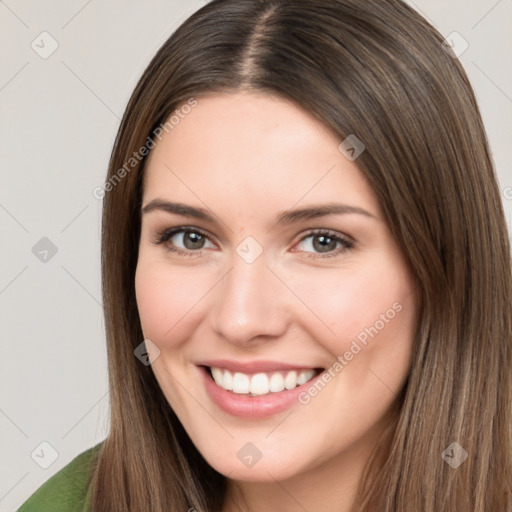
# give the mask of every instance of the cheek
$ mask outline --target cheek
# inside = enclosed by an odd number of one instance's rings
[[[190,329],[195,321],[193,316],[199,312],[198,303],[205,294],[204,285],[200,287],[200,279],[194,277],[194,273],[184,273],[177,269],[171,270],[167,264],[154,258],[141,256],[139,259],[135,275],[135,287],[137,306],[144,338],[153,341],[161,351],[161,356],[155,359],[151,366],[157,380],[169,403],[180,418],[185,416],[187,398],[178,382],[185,382],[186,377],[182,372],[184,350]]]
[[[365,266],[342,273],[334,282],[327,277],[316,280],[315,286],[308,286],[309,308],[316,313],[322,322],[312,319],[310,326],[315,325],[314,334],[316,339],[332,356],[332,375],[344,374],[342,381],[346,392],[352,396],[367,399],[389,394],[389,390],[397,392],[408,372],[415,330],[417,304],[412,280],[403,263],[382,258],[380,265]]]
[[[400,268],[387,267],[387,272],[381,272],[377,266],[367,266],[340,272],[333,280],[333,273],[325,274],[325,278],[316,273],[315,282],[302,282],[302,297],[306,298],[305,303],[318,319],[310,322],[318,326],[316,330],[319,342],[331,348],[333,353],[340,354],[340,350],[346,350],[350,341],[357,338],[363,343],[369,335],[367,331],[375,332],[374,326],[379,332],[390,331],[401,323],[405,316],[402,312],[412,290],[409,276]]]
[[[186,277],[179,270],[171,272],[164,264],[150,260],[139,259],[135,277],[135,287],[137,304],[143,332],[145,337],[154,340],[159,344],[176,339],[176,331],[179,331],[180,322],[186,315],[188,320],[193,310],[194,306],[204,294],[203,286],[194,277],[194,273],[187,273]]]
[[[401,265],[388,264],[384,273],[381,268],[361,267],[360,272],[353,269],[329,285],[326,277],[322,294],[320,285],[315,293],[310,289],[310,308],[321,313],[322,320],[335,334],[331,333],[316,320],[314,333],[316,339],[332,356],[332,362],[322,380],[308,388],[298,400],[310,408],[310,417],[318,418],[327,415],[333,418],[332,422],[326,422],[327,439],[339,440],[339,421],[346,421],[345,436],[355,441],[363,429],[375,423],[382,417],[397,395],[409,371],[416,323],[417,299],[411,278]]]
[[[345,376],[347,391],[351,393],[360,394],[363,390],[370,391],[369,396],[374,391],[380,390],[386,396],[388,391],[397,393],[409,369],[415,329],[415,306],[410,295],[397,293],[381,301],[379,306],[377,301],[369,307],[369,311],[361,317],[360,324],[343,334],[337,345],[337,361],[341,364],[338,368]]]

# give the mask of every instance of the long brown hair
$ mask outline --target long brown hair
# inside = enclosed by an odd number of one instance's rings
[[[267,92],[293,101],[338,134],[340,142],[354,133],[367,147],[356,162],[376,194],[395,237],[419,283],[420,306],[410,374],[401,393],[398,413],[382,442],[386,455],[378,467],[370,460],[353,510],[448,512],[512,511],[511,375],[512,361],[512,285],[510,248],[504,213],[484,127],[471,85],[458,59],[443,44],[443,37],[415,11],[399,0],[213,0],[187,19],[162,46],[141,77],[124,114],[111,157],[103,206],[102,243],[102,274],[109,370],[111,429],[98,454],[88,495],[94,512],[220,511],[226,495],[226,478],[209,466],[193,445],[162,393],[150,368],[134,357],[134,350],[143,340],[134,291],[134,278],[138,254],[144,157],[126,165],[181,105],[206,93],[246,91]],[[456,441],[467,453],[467,459],[455,470],[442,455]]]

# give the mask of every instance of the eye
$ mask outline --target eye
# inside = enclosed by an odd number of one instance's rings
[[[157,233],[153,242],[157,245],[164,245],[171,252],[175,252],[180,255],[191,256],[199,256],[203,252],[200,250],[205,248],[205,244],[209,239],[207,234],[198,228],[192,227],[179,227],[177,228],[166,229]],[[213,246],[210,241],[211,247]]]
[[[354,247],[354,242],[347,237],[347,238],[342,237],[331,231],[318,229],[310,233],[301,239],[298,245],[303,244],[304,252],[309,252],[308,249],[319,252],[308,253],[307,257],[316,258],[324,258],[336,256],[346,252]]]
[[[202,249],[214,247],[206,233],[198,228],[189,226],[165,229],[156,234],[153,243],[157,245],[164,245],[167,250],[183,256],[200,256],[202,253]],[[297,245],[303,244],[303,248],[299,251],[308,253],[306,257],[317,258],[324,258],[336,256],[346,252],[354,247],[354,243],[351,239],[340,236],[332,231],[319,229],[311,232],[302,238]],[[205,247],[206,242],[211,245]]]

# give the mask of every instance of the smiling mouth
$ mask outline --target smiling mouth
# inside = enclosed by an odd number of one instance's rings
[[[211,379],[221,388],[236,394],[254,397],[267,395],[273,393],[278,393],[287,390],[291,390],[308,382],[324,370],[323,368],[312,369],[266,372],[262,372],[250,374],[239,372],[232,372],[226,369],[215,367],[204,366]]]

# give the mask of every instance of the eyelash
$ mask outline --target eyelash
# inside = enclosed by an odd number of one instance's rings
[[[354,243],[350,240],[339,236],[334,232],[326,229],[316,229],[308,233],[300,239],[298,243],[302,242],[313,235],[324,236],[336,242],[340,243],[342,247],[323,255],[319,253],[307,253],[310,258],[316,259],[320,258],[322,259],[337,256],[348,251],[354,247]],[[153,241],[154,245],[160,245],[164,244],[175,235],[181,233],[196,233],[209,239],[209,235],[200,229],[190,226],[183,226],[181,227],[166,229],[157,232]],[[169,247],[167,244],[166,248],[169,252],[173,252],[181,256],[200,256],[203,250],[195,251],[191,250],[185,251],[181,249]]]

